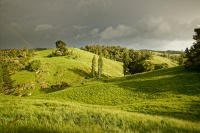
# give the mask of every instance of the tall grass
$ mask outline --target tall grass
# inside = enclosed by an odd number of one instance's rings
[[[0,131],[5,132],[18,132],[22,133],[33,132],[85,132],[89,133],[96,132],[199,132],[200,128],[198,127],[198,123],[180,120],[175,119],[171,118],[147,115],[142,114],[138,113],[130,113],[122,111],[112,109],[103,109],[99,107],[91,106],[86,106],[82,104],[78,104],[66,102],[53,101],[49,100],[42,100],[21,98],[9,96],[1,97],[0,101],[4,103],[3,105],[1,104],[0,108],[1,112],[0,117],[1,118]],[[13,100],[10,99],[13,98]]]
[[[173,117],[181,119],[196,121],[200,120],[199,112],[200,108],[200,79],[199,72],[193,72],[185,71],[182,67],[174,68],[141,74],[139,74],[132,76],[128,76],[124,78],[106,79],[101,80],[97,81],[87,81],[84,85],[80,84],[67,89],[55,92],[49,93],[44,96],[42,95],[37,98],[48,99],[63,100],[88,104],[109,106],[113,108],[131,112],[139,112],[149,114],[165,116]]]

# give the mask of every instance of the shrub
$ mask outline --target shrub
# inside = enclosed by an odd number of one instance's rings
[[[61,51],[57,50],[55,53],[55,56],[62,56],[63,55]]]
[[[168,68],[168,64],[167,63],[163,63],[161,64],[155,64],[154,70],[155,69],[156,70],[166,68]]]
[[[29,62],[27,66],[26,65],[26,70],[31,71],[36,71],[40,68],[41,64],[41,61],[39,60],[34,60],[30,62]]]

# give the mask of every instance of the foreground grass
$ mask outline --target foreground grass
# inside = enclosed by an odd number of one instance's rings
[[[16,132],[25,133],[30,132],[34,133],[37,132],[41,133],[48,132],[92,132],[90,133],[97,132],[200,132],[199,123],[195,122],[191,122],[182,120],[178,120],[173,118],[162,117],[150,115],[146,115],[138,113],[130,113],[118,110],[110,109],[104,109],[98,106],[91,106],[83,104],[67,102],[63,102],[54,100],[42,100],[27,98],[21,98],[10,96],[1,96],[0,101],[1,102],[0,109],[1,112],[0,117],[0,132]]]
[[[199,72],[193,72],[184,70],[182,67],[173,68],[129,76],[122,78],[111,78],[95,80],[87,80],[84,85],[79,82],[75,83],[70,87],[59,90],[55,90],[49,89],[40,91],[44,92],[39,94],[35,93],[30,97],[21,97],[0,95],[0,131],[5,132],[92,132],[152,132],[200,132],[200,77]]]
[[[93,105],[99,105],[108,106],[113,109],[118,109],[130,112],[138,112],[148,114],[165,116],[172,117],[179,119],[194,121],[200,121],[200,77],[199,72],[195,72],[185,71],[185,68],[180,67],[156,71],[142,74],[138,74],[133,76],[129,76],[124,78],[104,79],[97,81],[87,81],[84,85],[78,84],[63,90],[53,92],[49,91],[48,94],[39,96],[36,98],[46,99],[63,100],[88,104]]]
[[[42,69],[50,73],[41,73],[43,77],[53,85],[57,78],[54,75],[58,69],[63,68],[64,76],[61,78],[66,82],[70,82],[70,86],[65,88],[57,89],[48,89],[42,90],[38,87],[34,90],[26,90],[32,92],[32,96],[28,97],[21,97],[0,95],[0,132],[34,132],[83,132],[123,132],[153,132],[187,132],[200,132],[200,73],[193,71],[187,71],[181,67],[177,67],[168,69],[133,75],[121,78],[122,74],[122,63],[112,61],[105,59],[104,79],[88,79],[90,72],[91,62],[93,54],[77,49],[71,49],[82,55],[75,59],[71,59],[64,57],[47,58],[46,56],[51,53],[52,50],[38,51],[33,59],[38,59],[42,61]],[[35,80],[35,73],[26,71],[22,71],[11,77],[15,80],[14,85],[21,84]]]

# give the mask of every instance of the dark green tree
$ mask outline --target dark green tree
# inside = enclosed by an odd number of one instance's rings
[[[128,66],[130,61],[130,59],[129,54],[127,50],[126,49],[123,55],[123,70],[124,76],[128,74],[129,72]]]
[[[103,71],[103,63],[102,54],[100,54],[98,60],[98,77],[100,78]]]
[[[2,90],[3,84],[3,75],[2,62],[0,60],[0,92]]]
[[[64,42],[60,40],[55,43],[56,45],[57,51],[56,49],[55,55],[58,56],[63,56],[67,55],[67,48],[65,42]]]
[[[195,41],[191,47],[190,49],[186,48],[185,53],[185,57],[187,58],[185,62],[185,67],[191,69],[196,69],[200,70],[200,28],[196,28],[194,29],[195,35],[193,35],[193,38]]]
[[[184,65],[184,52],[181,52],[181,53],[178,60],[179,64],[180,65]]]
[[[92,68],[91,73],[93,78],[97,75],[95,73],[96,61],[96,56],[94,54],[92,61]]]
[[[26,52],[26,54],[28,54],[28,50],[25,46],[22,51]]]
[[[26,65],[26,70],[31,71],[37,71],[41,66],[41,61],[39,60],[34,60],[30,62],[29,62],[27,66]]]
[[[1,72],[0,73],[2,74],[1,83],[2,87],[1,88],[1,92],[6,93],[4,94],[9,94],[13,88],[12,86],[13,82],[11,78],[11,73],[9,69],[8,64],[4,63],[6,62],[1,62],[0,65],[1,63],[0,67],[1,65]]]
[[[56,44],[56,48],[61,49],[65,49],[66,47],[66,46],[65,42],[64,42],[60,40],[55,43]]]

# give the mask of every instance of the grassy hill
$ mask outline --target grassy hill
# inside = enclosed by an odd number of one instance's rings
[[[183,132],[200,132],[200,73],[195,71],[188,71],[181,67],[175,67],[123,77],[121,63],[105,59],[104,78],[98,79],[87,79],[90,73],[91,61],[94,54],[74,48],[73,50],[80,55],[77,59],[62,57],[47,58],[46,56],[53,50],[38,51],[34,58],[42,61],[42,69],[50,73],[43,72],[42,76],[46,78],[49,82],[54,83],[57,77],[53,75],[60,67],[65,69],[63,79],[68,82],[72,83],[69,87],[58,89],[49,89],[45,90],[37,89],[33,90],[32,96],[19,97],[10,95],[6,95],[0,94],[0,131],[5,132],[42,132],[88,132],[113,132],[118,133],[131,132],[168,132],[172,133]],[[13,79],[16,79],[15,84],[32,81],[35,77],[35,73],[24,71],[13,76]]]
[[[56,84],[56,83],[58,79],[62,80],[59,82],[66,82],[71,84],[78,82],[83,82],[89,78],[91,78],[91,71],[92,59],[94,55],[94,54],[75,48],[70,48],[69,50],[74,53],[75,53],[73,56],[69,57],[54,57],[50,58],[46,57],[53,52],[51,51],[55,51],[55,49],[44,50],[35,52],[35,56],[34,56],[33,60],[40,60],[42,64],[41,66],[42,72],[38,74],[34,72],[22,71],[15,74],[12,78],[15,82],[14,81],[14,86],[21,85],[25,83],[36,82],[34,81],[38,79],[39,76],[41,78],[40,82],[41,82],[45,79],[47,83],[52,84]],[[122,63],[103,58],[104,65],[103,68],[103,76],[106,77],[119,77],[123,76],[123,72]],[[56,76],[56,73],[63,74],[61,77]],[[37,88],[39,88],[39,84],[36,84]],[[96,72],[98,71],[97,68],[98,68],[96,65]],[[95,59],[98,59],[97,55]]]
[[[161,70],[147,73],[130,76],[123,78],[108,79],[97,81],[91,81],[83,85],[79,84],[68,89],[46,94],[49,99],[63,100],[87,104],[108,106],[114,108],[130,112],[138,112],[157,115],[161,115],[174,117],[183,119],[188,120],[199,121],[200,119],[199,113],[195,112],[200,110],[200,102],[199,104],[200,96],[200,77],[199,73],[185,71],[182,67],[178,67],[165,70]]]
[[[154,64],[160,64],[164,63],[168,64],[168,66],[169,68],[178,66],[178,63],[176,62],[171,62],[173,61],[167,58],[162,57],[156,54],[154,54],[152,58],[152,60],[149,60]]]
[[[39,76],[44,79],[45,78],[48,83],[51,84],[55,84],[58,78],[58,77],[54,75],[58,72],[59,72],[63,74],[62,78],[61,76],[63,82],[73,83],[77,82],[81,82],[88,78],[91,78],[91,71],[92,59],[95,54],[88,52],[75,48],[69,48],[69,51],[76,54],[70,57],[51,57],[53,58],[46,57],[56,50],[54,49],[43,50],[35,52],[35,56],[34,56],[33,60],[40,60],[42,64],[41,68],[43,72],[39,75],[35,74],[35,72],[22,71],[17,73],[13,76],[14,84],[15,86],[19,85],[33,81],[35,82],[36,78],[34,77]],[[122,77],[123,75],[123,70],[122,63],[115,61],[109,59],[103,58],[103,76],[106,77]],[[156,64],[167,63],[170,68],[173,67],[177,66],[178,64],[173,62],[169,59],[154,54],[152,60],[149,60],[153,63]],[[96,65],[96,72],[98,71],[97,69],[98,67],[96,63]],[[96,54],[96,59],[98,59],[98,57]],[[38,84],[37,87],[39,87]]]

